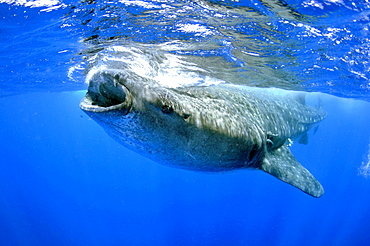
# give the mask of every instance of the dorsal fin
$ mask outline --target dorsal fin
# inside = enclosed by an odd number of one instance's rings
[[[316,180],[314,176],[295,159],[289,148],[284,145],[270,152],[267,152],[263,161],[259,169],[260,169],[293,186],[314,197],[319,197],[324,194],[324,190],[320,183]]]

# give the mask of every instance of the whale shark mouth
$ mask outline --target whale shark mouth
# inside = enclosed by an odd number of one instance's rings
[[[132,96],[128,88],[119,82],[119,75],[114,76],[111,74],[102,72],[104,73],[98,73],[93,75],[89,82],[88,91],[85,96],[80,103],[80,108],[85,111],[94,112],[105,112],[115,110],[127,111],[124,113],[126,114],[130,111],[132,104]]]

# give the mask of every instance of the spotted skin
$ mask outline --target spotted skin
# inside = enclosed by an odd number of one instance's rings
[[[131,77],[117,70],[100,70],[89,76],[87,93],[79,105],[88,115],[101,125],[110,136],[126,147],[162,164],[185,169],[208,172],[218,172],[249,168],[262,170],[290,184],[315,197],[320,197],[324,192],[320,183],[294,157],[287,146],[292,140],[306,135],[310,128],[325,118],[326,114],[323,110],[305,105],[304,101],[305,93],[281,91],[274,89],[262,89],[223,84],[211,86],[199,86],[172,88],[161,86],[155,81],[145,78]]]

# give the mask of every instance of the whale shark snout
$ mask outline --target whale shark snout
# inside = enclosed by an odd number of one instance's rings
[[[88,91],[83,99],[80,104],[80,106],[84,111],[97,112],[107,112],[107,111],[120,109],[122,111],[128,113],[131,107],[132,103],[132,96],[128,89],[123,85],[119,83],[118,77],[114,77],[107,74],[97,74],[91,78],[88,89]]]

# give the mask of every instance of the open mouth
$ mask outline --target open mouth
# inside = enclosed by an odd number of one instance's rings
[[[132,105],[132,96],[129,90],[123,85],[119,81],[119,75],[114,76],[111,74],[102,72],[93,75],[93,76],[89,82],[88,91],[85,96],[80,103],[80,108],[83,110],[93,112],[105,112],[118,109],[126,111],[128,113]]]

